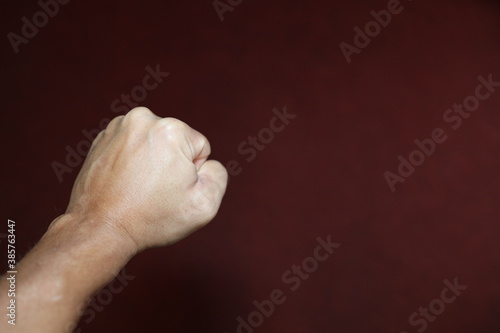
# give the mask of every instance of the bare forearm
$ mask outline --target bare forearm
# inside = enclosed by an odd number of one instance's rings
[[[134,247],[125,236],[98,221],[83,220],[79,217],[64,215],[54,221],[49,229],[37,245],[18,265],[16,279],[16,302],[18,313],[15,326],[8,324],[5,318],[0,323],[0,332],[29,332],[52,333],[67,332],[71,324],[78,321],[78,311],[93,293],[110,281],[127,262],[134,253]],[[7,298],[8,281],[4,277],[0,283],[1,301],[0,307],[4,309],[8,306],[6,302]]]

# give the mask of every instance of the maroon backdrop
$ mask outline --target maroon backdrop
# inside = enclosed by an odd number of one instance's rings
[[[80,321],[80,332],[237,332],[238,316],[246,319],[256,308],[253,302],[267,300],[274,289],[280,289],[286,298],[262,324],[257,313],[250,316],[258,332],[474,332],[491,333],[500,331],[500,209],[500,87],[455,130],[442,117],[449,108],[474,94],[480,75],[500,81],[500,4],[495,1],[460,1],[402,0],[403,11],[392,16],[391,22],[347,63],[339,45],[343,42],[354,44],[355,26],[362,27],[373,18],[369,11],[387,9],[387,1],[280,1],[244,0],[220,19],[211,1],[72,1],[59,7],[59,12],[15,53],[7,33],[21,34],[23,15],[30,20],[41,6],[33,1],[2,3],[0,26],[3,33],[1,74],[5,155],[3,160],[5,216],[17,222],[18,253],[25,254],[43,234],[52,219],[64,212],[78,167],[58,180],[51,164],[55,161],[65,165],[66,145],[74,149],[86,138],[81,131],[98,128],[100,120],[118,115],[111,108],[113,101],[142,83],[147,65],[171,73],[140,103],[161,116],[177,117],[206,135],[212,143],[214,157],[225,164],[236,159],[242,172],[232,176],[220,213],[210,225],[174,246],[150,250],[138,255],[127,265],[125,275],[98,295],[93,309]],[[413,140],[430,138],[434,128],[442,128],[447,138],[403,183],[397,183],[393,193],[383,175],[387,171],[397,173],[399,154],[406,158],[417,148]],[[260,132],[265,141],[274,108],[282,110],[297,116],[249,162],[250,153],[238,152],[238,145]],[[311,259],[319,237],[326,238],[342,245],[316,268]],[[304,261],[311,273],[294,292],[286,279],[288,270]],[[447,305],[440,300],[443,289],[448,300],[453,295],[442,281],[456,279],[468,288]],[[427,324],[409,324],[409,316],[430,304],[436,314]]]

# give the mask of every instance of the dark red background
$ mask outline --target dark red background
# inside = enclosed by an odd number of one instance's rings
[[[109,108],[112,101],[142,82],[146,66],[158,65],[172,74],[141,103],[160,115],[178,117],[210,138],[214,157],[225,163],[233,159],[240,161],[244,172],[232,178],[219,214],[210,225],[174,246],[146,251],[129,262],[126,273],[137,277],[89,324],[81,324],[82,332],[236,332],[236,318],[254,310],[252,301],[266,299],[274,288],[286,289],[287,301],[255,332],[417,332],[408,323],[408,316],[440,295],[444,280],[456,277],[469,288],[427,328],[427,332],[499,332],[500,328],[500,209],[500,90],[495,93],[455,132],[441,120],[444,111],[474,92],[479,74],[500,79],[500,4],[495,1],[402,1],[405,9],[348,65],[339,48],[340,41],[352,43],[354,26],[362,26],[371,19],[369,11],[385,9],[387,1],[279,1],[245,0],[221,22],[210,1],[71,1],[16,55],[3,36],[1,73],[4,138],[3,183],[5,217],[17,221],[18,252],[26,253],[42,235],[50,222],[65,210],[76,171],[59,183],[50,165],[54,161],[64,162],[66,145],[74,147],[83,139],[82,130],[96,128],[101,119],[116,116]],[[427,138],[435,127],[444,127],[449,139],[392,194],[383,177],[385,170],[396,171],[398,154],[406,156],[415,148],[413,140]],[[342,246],[296,291],[291,293],[281,280],[282,273],[311,254],[317,238],[329,235]],[[298,117],[249,164],[237,150],[239,143],[269,124],[273,109],[285,106]],[[30,16],[40,9],[35,1],[11,1],[2,3],[1,33],[20,32],[22,16]]]

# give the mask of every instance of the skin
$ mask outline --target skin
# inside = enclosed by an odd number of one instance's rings
[[[8,282],[4,275],[0,282],[0,307],[3,311],[0,322],[0,332],[27,332],[49,333],[70,332],[78,321],[79,313],[90,297],[114,278],[123,267],[135,254],[148,248],[172,244],[205,225],[216,215],[227,185],[227,172],[219,162],[207,159],[210,153],[210,144],[204,136],[181,121],[173,118],[159,118],[148,109],[140,107],[132,110],[126,115],[113,119],[106,129],[97,136],[75,182],[68,207],[65,213],[54,220],[39,242],[17,266],[16,287],[16,326],[7,324]]]

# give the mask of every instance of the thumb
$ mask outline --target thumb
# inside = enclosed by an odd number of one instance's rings
[[[214,160],[208,160],[201,165],[198,171],[198,180],[193,189],[193,196],[194,203],[198,210],[201,214],[200,218],[202,223],[207,223],[214,218],[217,213],[226,190],[228,178],[227,172],[223,165],[219,162]]]

